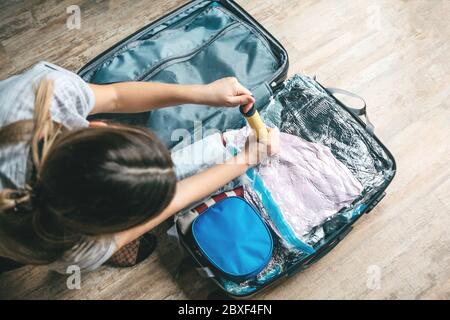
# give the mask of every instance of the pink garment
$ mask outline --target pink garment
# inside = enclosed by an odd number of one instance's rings
[[[341,209],[351,204],[361,193],[363,189],[362,185],[352,174],[347,167],[336,159],[332,154],[329,148],[317,143],[312,143],[295,136],[280,132],[280,153],[262,163],[257,169],[271,195],[278,205],[286,221],[291,227],[297,237],[303,240],[313,227],[321,225],[324,221],[335,214]],[[240,130],[231,131],[224,134],[225,140],[240,149],[241,149],[248,134],[248,127]]]

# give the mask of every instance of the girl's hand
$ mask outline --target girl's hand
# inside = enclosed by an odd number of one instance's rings
[[[246,162],[249,166],[254,166],[260,163],[265,159],[272,156],[277,154],[280,150],[280,137],[278,129],[267,128],[268,132],[267,140],[257,140],[255,135],[253,131],[247,139],[246,143],[245,150],[242,152]]]
[[[211,83],[204,86],[203,95],[203,102],[208,105],[221,107],[225,106],[230,107],[234,107],[242,105],[245,105],[244,111],[250,109],[253,105],[255,101],[251,93],[248,89],[241,85],[235,77],[227,77],[215,81]]]

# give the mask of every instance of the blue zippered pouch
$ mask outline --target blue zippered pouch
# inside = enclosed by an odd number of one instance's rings
[[[199,249],[203,254],[216,269],[222,273],[237,280],[246,280],[256,275],[266,267],[272,257],[273,243],[271,232],[254,207],[242,198],[238,197],[228,197],[213,205],[196,218],[192,224],[192,231],[193,237]]]

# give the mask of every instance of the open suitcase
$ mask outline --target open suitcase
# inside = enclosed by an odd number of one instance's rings
[[[152,81],[174,83],[207,83],[226,76],[234,76],[254,94],[259,112],[268,124],[279,127],[281,131],[296,135],[306,140],[325,144],[337,159],[344,163],[364,187],[363,191],[350,207],[344,208],[320,227],[323,233],[322,237],[312,244],[313,252],[302,254],[283,266],[282,270],[262,283],[250,283],[241,291],[242,285],[230,279],[226,279],[205,259],[189,237],[181,234],[178,227],[179,242],[195,261],[200,274],[212,279],[227,295],[240,298],[254,294],[282,279],[305,269],[328,253],[352,230],[352,225],[365,213],[369,213],[385,195],[385,190],[394,177],[396,168],[394,158],[373,133],[373,127],[368,121],[365,107],[354,109],[346,106],[336,98],[335,94],[353,94],[337,89],[325,89],[313,78],[297,75],[286,81],[288,66],[288,56],[281,44],[241,7],[231,0],[212,1],[206,0],[194,0],[136,32],[95,58],[78,72],[85,81],[99,84],[126,81]],[[173,148],[177,142],[172,135],[173,130],[181,128],[195,135],[198,130],[197,124],[201,121],[204,131],[210,128],[217,128],[222,131],[244,127],[245,120],[236,108],[219,109],[203,106],[175,107],[145,113],[117,115],[100,115],[99,118],[111,118],[131,124],[146,126],[154,131],[169,148]],[[357,117],[366,115],[366,123]]]

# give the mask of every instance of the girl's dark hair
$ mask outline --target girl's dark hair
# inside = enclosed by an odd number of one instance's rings
[[[174,196],[176,179],[169,151],[156,137],[153,133],[146,129],[116,124],[100,127],[68,131],[52,122],[48,113],[53,84],[43,79],[38,90],[36,100],[34,126],[24,123],[18,123],[3,129],[0,133],[0,144],[10,141],[14,143],[19,140],[19,134],[30,137],[32,158],[34,163],[35,175],[31,184],[22,190],[7,189],[0,191],[0,253],[16,261],[33,264],[46,264],[59,258],[64,251],[72,247],[84,236],[97,236],[119,232],[141,224],[162,211],[169,203]]]
[[[161,211],[168,205],[174,194],[176,182],[173,166],[169,152],[150,131],[119,125],[110,126],[72,131],[62,136],[49,151],[40,169],[36,185],[38,205],[45,220],[45,214],[54,216],[68,231],[82,233],[89,235],[98,235],[122,231],[142,223]]]

